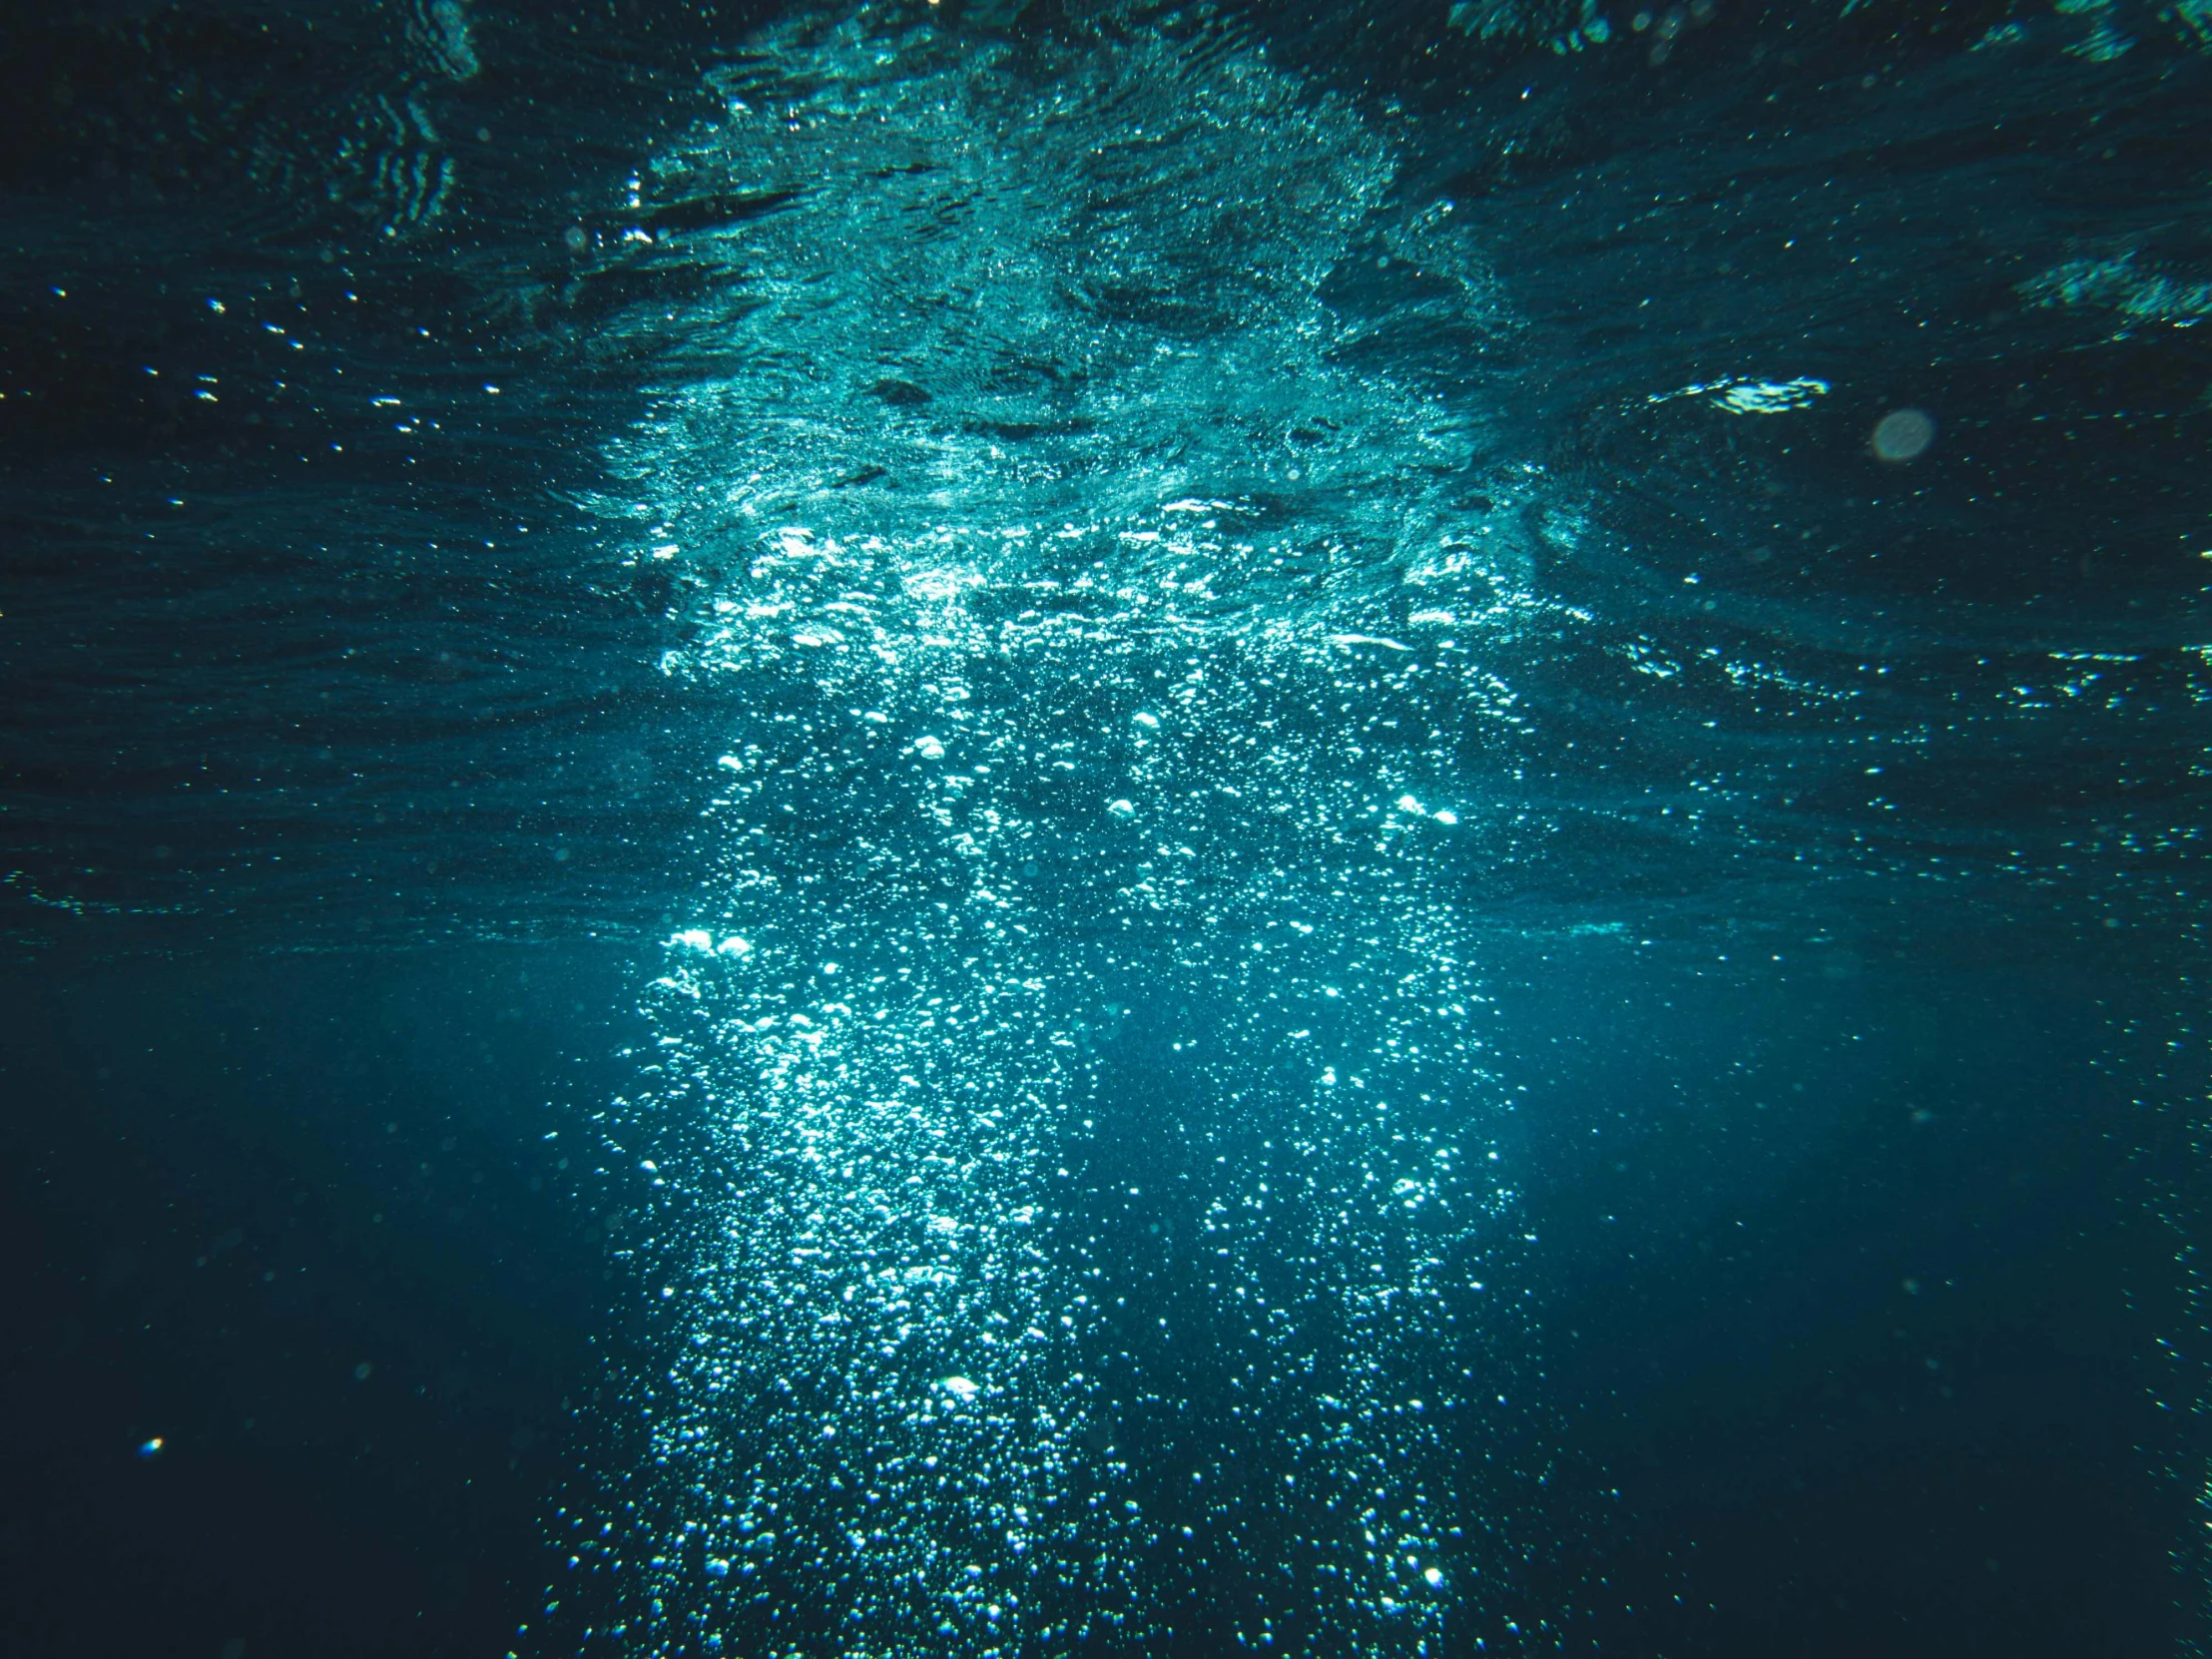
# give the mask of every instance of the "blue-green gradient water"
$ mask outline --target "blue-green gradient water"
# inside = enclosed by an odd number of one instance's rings
[[[91,1651],[819,1656],[2197,1653],[2204,1650],[2203,870],[2212,677],[2207,19],[2195,5],[1603,7],[1054,4],[531,7],[122,5],[27,24],[10,76],[0,399],[9,1150],[25,1256],[16,1411],[56,1437],[7,1456],[31,1500],[0,1556],[42,1639]],[[172,1587],[172,1619],[98,1605],[114,1584]]]

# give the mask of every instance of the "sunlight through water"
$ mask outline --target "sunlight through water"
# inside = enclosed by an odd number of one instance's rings
[[[1511,1097],[1483,1067],[1480,949],[1456,902],[1482,868],[1515,859],[1519,830],[1469,779],[1512,764],[1515,695],[1485,658],[1534,621],[1512,472],[1500,462],[1479,505],[1459,504],[1483,440],[1421,387],[1366,371],[1316,289],[1381,216],[1456,280],[1460,321],[1499,328],[1477,261],[1438,218],[1392,217],[1390,142],[1232,39],[1147,32],[1018,54],[870,11],[786,25],[716,77],[727,118],[695,131],[637,182],[639,204],[689,204],[642,254],[713,274],[687,300],[634,307],[616,331],[669,365],[665,395],[612,458],[633,492],[598,509],[684,582],[690,637],[662,671],[728,715],[717,790],[696,837],[699,888],[648,997],[661,1048],[609,1133],[663,1195],[642,1243],[665,1307],[660,1369],[628,1379],[625,1408],[650,1420],[650,1459],[559,1518],[568,1554],[619,1575],[628,1637],[654,1650],[911,1655],[1156,1650],[1195,1605],[1254,1650],[1434,1654],[1451,1601],[1511,1557],[1516,1469],[1483,1460],[1483,1425],[1519,1413],[1511,1177],[1494,1139]]]

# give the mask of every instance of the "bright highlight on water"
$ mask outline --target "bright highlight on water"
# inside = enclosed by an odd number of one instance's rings
[[[622,330],[716,339],[740,373],[687,376],[615,457],[639,492],[602,510],[699,567],[696,643],[662,666],[704,696],[743,675],[752,711],[699,839],[701,903],[656,986],[661,1074],[610,1129],[655,1140],[678,1206],[655,1219],[677,1351],[628,1392],[652,1423],[652,1467],[561,1519],[579,1562],[621,1558],[648,1641],[754,1649],[797,1611],[855,1655],[1145,1649],[1169,1637],[1163,1591],[1256,1557],[1245,1642],[1430,1654],[1451,1595],[1512,1545],[1467,1453],[1513,1389],[1507,1285],[1471,1291],[1469,1268],[1509,1241],[1511,1198],[1484,1127],[1509,1106],[1483,1079],[1477,947],[1445,893],[1448,867],[1511,833],[1422,804],[1471,730],[1510,753],[1511,697],[1481,658],[1534,614],[1511,521],[1451,506],[1436,474],[1477,461],[1474,436],[1415,386],[1339,363],[1314,291],[1391,185],[1390,141],[1246,49],[1196,51],[1152,30],[1035,62],[866,12],[784,25],[726,79],[727,112],[653,165],[653,198],[791,190],[791,207],[691,256],[728,264],[734,307],[624,318]],[[1409,214],[1399,245],[1457,278],[1455,305],[1490,323],[1481,276],[1453,229]],[[1330,540],[1405,566],[1398,594],[1294,577]],[[1252,443],[1303,418],[1327,438]],[[1407,630],[1418,608],[1465,622]]]
[[[27,16],[0,60],[0,1079],[14,1507],[0,1573],[18,1645],[76,1653],[648,1659],[1355,1659],[2200,1654],[2212,1639],[2203,993],[2212,643],[2206,6],[1874,0],[1759,10],[1720,0],[114,0]]]

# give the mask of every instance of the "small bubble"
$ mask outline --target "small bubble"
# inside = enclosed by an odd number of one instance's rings
[[[582,225],[572,225],[563,234],[564,245],[573,254],[582,254],[590,247],[590,235]]]
[[[1883,417],[1874,430],[1872,445],[1875,455],[1885,462],[1900,463],[1916,459],[1928,450],[1934,439],[1936,428],[1933,418],[1919,409],[1905,408],[1891,411]]]
[[[352,1377],[357,1382],[366,1381],[372,1373],[372,1367],[370,1363],[364,1361],[355,1365],[352,1369]]]

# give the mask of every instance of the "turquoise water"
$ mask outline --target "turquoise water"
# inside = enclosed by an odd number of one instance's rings
[[[369,1535],[398,1562],[343,1622],[207,1562],[276,1548],[244,1520],[148,1539],[90,1519],[8,1549],[25,1582],[168,1572],[199,1583],[185,1650],[824,1655],[2195,1652],[2202,1607],[2196,1202],[2207,630],[2200,44],[2188,16],[2127,11],[1566,12],[880,4],[832,9],[138,8],[42,25],[14,73],[45,101],[11,130],[4,851],[15,1059],[39,1096],[86,1103],[14,1131],[31,1255],[25,1387],[81,1406],[78,1451],[26,1462],[53,1510],[139,1480],[232,1516],[250,1477],[292,1471],[274,1508]],[[259,1425],[322,1412],[378,1451],[317,1463]],[[104,1155],[155,1135],[126,1201],[93,1202]]]

